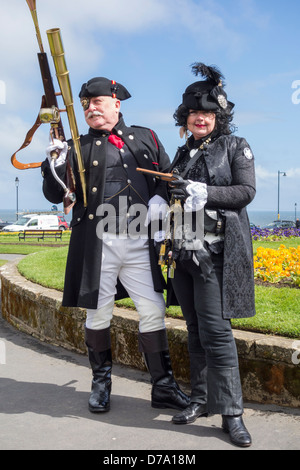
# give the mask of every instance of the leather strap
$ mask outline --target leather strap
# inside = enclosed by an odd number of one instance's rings
[[[38,115],[34,124],[31,129],[27,132],[25,139],[21,147],[12,155],[11,160],[12,165],[16,168],[21,170],[31,168],[37,168],[41,166],[42,162],[30,163],[26,163],[24,164],[20,162],[16,159],[16,154],[20,151],[25,148],[31,143],[33,136],[42,123],[39,114]],[[46,106],[45,105],[46,101],[44,95],[42,98],[41,108]]]
[[[202,156],[203,152],[202,150],[198,150],[198,152],[191,158],[183,172],[182,172],[180,176],[183,178],[187,175],[188,172],[191,168],[201,156]]]

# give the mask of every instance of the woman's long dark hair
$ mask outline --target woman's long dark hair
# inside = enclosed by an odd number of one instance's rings
[[[234,113],[232,112],[228,114],[220,108],[221,109],[215,112],[216,118],[216,129],[219,135],[227,135],[231,134],[236,131],[236,126],[232,122]],[[188,115],[189,115],[190,109],[184,105],[181,104],[176,110],[173,116],[175,120],[175,126],[186,127]]]

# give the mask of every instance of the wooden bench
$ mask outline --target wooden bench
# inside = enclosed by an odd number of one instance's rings
[[[62,239],[62,230],[26,230],[22,232],[19,232],[19,241],[22,240],[26,241],[25,240],[29,238],[35,238],[39,240],[43,240],[46,238],[55,238],[55,240],[60,239]]]

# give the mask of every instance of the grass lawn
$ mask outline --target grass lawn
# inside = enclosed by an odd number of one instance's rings
[[[19,272],[25,277],[35,283],[62,291],[64,284],[64,278],[67,254],[68,247],[62,247],[60,248],[49,248],[39,252],[30,254],[20,261],[18,265]]]
[[[255,254],[258,247],[262,246],[265,248],[279,249],[280,245],[285,245],[287,249],[292,247],[296,248],[298,247],[300,243],[300,239],[295,237],[292,238],[287,238],[283,239],[280,241],[270,241],[266,240],[262,241],[253,241],[253,248],[254,254]]]
[[[279,335],[294,338],[300,338],[300,289],[285,287],[267,287],[258,285],[256,288],[256,309],[257,313],[255,317],[247,319],[232,320],[232,327],[242,329],[275,335]],[[62,291],[64,283],[64,276],[68,246],[55,248],[49,248],[45,246],[26,246],[26,251],[24,243],[20,248],[21,242],[16,245],[4,245],[0,244],[0,252],[13,253],[31,253],[18,264],[19,271],[22,275],[36,283]],[[273,248],[278,248],[282,243],[287,247],[298,246],[300,239],[289,239],[277,242],[253,241],[254,253],[258,246],[269,246]],[[179,307],[172,306],[168,310],[166,314],[175,317],[182,317],[181,311]],[[130,299],[125,299],[117,302],[117,305],[131,308],[135,307]],[[24,251],[16,251],[17,247]]]
[[[63,245],[68,246],[70,238],[70,231],[64,231],[62,234],[62,239],[56,241],[52,238],[47,238],[38,241],[36,238],[23,240],[19,241],[18,234],[14,232],[13,233],[5,232],[0,232],[0,253],[22,254],[26,255],[30,253],[35,252],[43,251],[49,244],[52,247],[59,246]]]

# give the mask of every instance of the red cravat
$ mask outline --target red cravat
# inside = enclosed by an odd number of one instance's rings
[[[108,141],[114,145],[119,149],[121,149],[124,145],[124,143],[121,138],[113,134],[110,134],[108,138]]]

